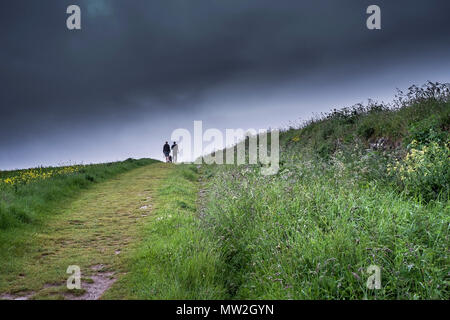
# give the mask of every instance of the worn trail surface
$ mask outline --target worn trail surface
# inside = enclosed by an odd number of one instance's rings
[[[75,200],[61,206],[61,213],[49,218],[47,225],[18,239],[17,247],[11,246],[11,263],[0,273],[0,299],[99,299],[106,290],[122,275],[127,272],[126,267],[130,251],[140,241],[143,225],[152,219],[153,201],[157,188],[163,183],[171,167],[161,163],[157,163],[133,170],[108,181],[94,186],[82,194]],[[68,277],[67,268],[72,265],[79,266],[81,270],[81,289],[69,290],[66,285]]]

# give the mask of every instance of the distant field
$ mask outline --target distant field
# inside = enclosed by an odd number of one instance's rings
[[[43,167],[26,169],[22,170],[0,171],[0,183],[15,186],[13,185],[27,184],[35,181],[42,180],[50,178],[57,176],[75,174],[83,168],[88,166],[82,165],[73,165],[75,166],[52,167]]]

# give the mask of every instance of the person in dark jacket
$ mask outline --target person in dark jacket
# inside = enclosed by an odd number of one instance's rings
[[[163,147],[163,151],[164,155],[166,158],[166,162],[169,162],[170,150],[170,146],[167,141],[166,141]]]

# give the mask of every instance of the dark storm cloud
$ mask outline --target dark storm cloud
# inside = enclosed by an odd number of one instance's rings
[[[364,72],[364,62],[387,63],[399,55],[409,55],[428,46],[448,43],[450,26],[450,5],[449,1],[400,0],[396,1],[324,0],[313,1],[289,0],[132,0],[38,1],[6,0],[1,2],[0,19],[0,82],[2,86],[0,94],[0,147],[2,151],[19,141],[30,141],[46,134],[92,126],[113,125],[118,122],[131,121],[144,115],[156,118],[163,112],[189,113],[198,108],[205,93],[219,85],[247,78],[251,81],[275,82],[296,75],[305,76],[312,73],[326,73],[327,68],[338,65],[349,65],[349,77]],[[382,8],[382,31],[370,31],[365,28],[365,8],[374,2]],[[65,28],[66,9],[69,4],[79,4],[82,10],[82,31],[70,31]]]

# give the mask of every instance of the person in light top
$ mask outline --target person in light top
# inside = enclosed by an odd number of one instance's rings
[[[173,145],[171,146],[173,157],[173,162],[175,163],[177,162],[178,146],[176,142],[173,142]]]

